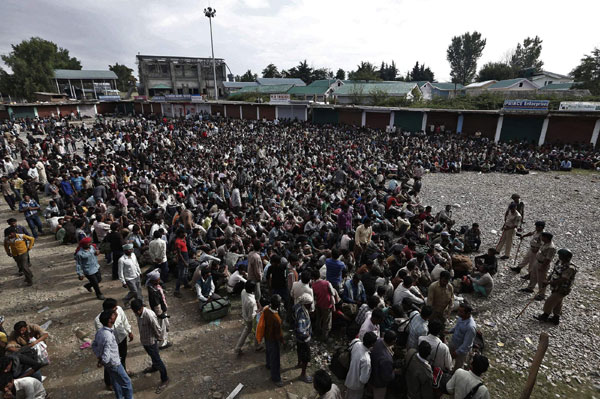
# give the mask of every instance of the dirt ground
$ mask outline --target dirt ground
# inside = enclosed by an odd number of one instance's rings
[[[139,342],[135,317],[130,310],[126,311],[136,336],[130,344],[127,360],[128,368],[137,374],[132,379],[136,398],[225,398],[240,382],[245,386],[238,397],[252,399],[287,398],[286,392],[311,399],[315,395],[311,385],[298,381],[299,370],[293,368],[296,363],[295,350],[284,350],[282,357],[282,375],[286,384],[277,390],[269,380],[269,374],[264,365],[264,352],[257,353],[249,348],[240,359],[234,355],[232,349],[240,333],[240,301],[234,299],[230,315],[218,322],[206,323],[200,319],[194,291],[185,290],[182,300],[172,296],[174,282],[167,284],[171,326],[170,339],[174,345],[161,353],[171,380],[169,388],[158,396],[153,392],[159,381],[158,373],[146,376],[140,372],[151,363]],[[96,361],[91,349],[78,349],[82,343],[76,336],[73,330],[80,328],[88,332],[92,339],[94,333],[93,320],[101,309],[101,302],[83,288],[83,283],[77,279],[73,258],[74,246],[59,245],[51,236],[45,235],[38,240],[31,253],[34,287],[26,287],[22,278],[16,275],[16,266],[13,260],[5,256],[0,257],[0,289],[3,301],[0,313],[6,317],[5,328],[10,331],[14,323],[20,320],[41,324],[51,320],[49,346],[51,364],[42,370],[47,379],[44,384],[53,398],[111,398],[113,393],[105,390],[102,380],[102,369],[96,368]],[[474,175],[466,173],[449,177],[438,175],[425,177],[424,199],[438,209],[445,203],[461,202],[459,184],[473,184]],[[496,364],[505,360],[501,355],[493,355],[492,367],[515,371],[514,379],[506,377],[502,385],[497,382],[497,372],[490,383],[492,397],[511,397],[518,391],[524,380],[523,370],[511,370],[511,363]],[[496,224],[500,224],[502,211],[508,198],[499,198],[492,190],[484,194],[486,206],[474,208],[475,215],[493,210]],[[106,297],[123,298],[127,292],[118,281],[110,281],[110,268],[101,260],[103,275],[102,289]],[[563,352],[572,353],[578,351],[566,338],[553,353],[559,358]],[[517,176],[489,175],[490,185],[502,184],[509,180],[523,179]],[[0,221],[15,216],[24,225],[23,217],[11,212],[3,202],[0,208]],[[574,185],[589,184],[589,177],[574,176],[560,177]],[[572,391],[559,397],[591,397],[591,382],[586,379],[584,383],[586,394],[579,396]],[[483,247],[498,239],[487,232],[495,226],[485,224]],[[572,193],[558,190],[554,204],[571,200]],[[500,290],[510,290],[509,273],[502,272]],[[533,308],[526,313],[526,328],[539,328],[530,321]],[[596,298],[587,298],[584,306],[597,308]],[[533,198],[526,198],[532,211],[537,207]],[[528,176],[529,181],[539,181],[551,178]],[[467,220],[462,211],[454,211],[462,222]],[[598,274],[590,274],[588,278],[597,285]],[[438,196],[446,190],[453,191],[445,199]],[[495,294],[502,304],[504,295],[500,291]],[[551,210],[546,220],[559,216]],[[565,330],[569,333],[578,331],[570,331],[568,316]],[[589,199],[598,197],[596,188],[589,188],[595,192]],[[311,364],[310,370],[314,371],[321,364]],[[589,224],[583,212],[581,223]],[[516,309],[523,306],[520,302],[512,306]],[[590,338],[598,339],[597,333],[591,333]],[[530,227],[535,217],[530,213]],[[477,176],[481,185],[484,177]],[[319,348],[317,355],[325,355]],[[595,245],[590,252],[597,253]],[[597,216],[597,206],[592,215]],[[547,393],[537,397],[549,397]]]

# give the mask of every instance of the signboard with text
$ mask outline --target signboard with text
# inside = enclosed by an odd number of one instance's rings
[[[583,112],[600,112],[600,102],[573,102],[567,101],[569,102],[561,102],[559,108],[560,111]]]
[[[515,112],[524,111],[542,111],[540,112],[548,111],[549,101],[547,100],[505,100],[504,102],[503,109],[506,111],[517,111]]]
[[[288,94],[271,94],[270,97],[270,103],[281,104],[288,104],[290,101],[290,95]]]
[[[121,99],[122,98],[118,95],[102,95],[98,96],[98,98],[99,101],[120,101]]]
[[[191,101],[191,95],[177,94],[166,94],[164,98],[168,101]]]

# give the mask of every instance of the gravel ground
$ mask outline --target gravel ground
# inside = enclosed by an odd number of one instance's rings
[[[508,268],[514,260],[503,261],[496,277],[496,286],[490,300],[472,299],[477,312],[475,317],[485,335],[492,368],[485,379],[494,398],[510,397],[521,390],[541,330],[550,334],[550,346],[538,379],[540,385],[532,397],[592,397],[593,385],[599,381],[596,365],[600,362],[600,351],[593,346],[599,340],[597,308],[599,303],[598,290],[600,275],[597,270],[598,234],[595,229],[600,211],[598,207],[600,175],[594,174],[532,174],[525,176],[463,173],[454,175],[429,174],[424,178],[423,201],[438,210],[446,204],[460,204],[452,212],[459,225],[479,222],[483,233],[483,249],[495,245],[500,236],[490,232],[501,228],[505,209],[513,192],[519,193],[526,205],[526,230],[532,228],[535,220],[546,219],[548,230],[554,233],[557,246],[568,246],[574,253],[574,263],[580,266],[574,291],[566,300],[563,320],[559,327],[539,323],[531,318],[542,309],[539,302],[533,303],[518,320],[514,318],[531,297],[517,292],[523,283]],[[284,356],[282,367],[286,385],[283,389],[273,389],[264,366],[264,353],[247,352],[240,360],[234,356],[231,349],[239,334],[240,306],[234,302],[231,314],[217,325],[201,322],[193,292],[185,291],[183,300],[168,296],[170,306],[173,347],[162,353],[171,378],[171,386],[160,396],[153,394],[159,375],[143,376],[139,372],[149,364],[149,359],[138,342],[136,322],[131,311],[127,311],[137,337],[129,346],[128,367],[138,374],[133,379],[136,398],[179,397],[215,398],[226,397],[240,381],[246,386],[239,397],[253,399],[286,398],[286,392],[308,397],[313,395],[312,387],[296,380],[299,371],[292,368],[295,363],[295,351],[288,351]],[[20,319],[41,324],[51,319],[49,349],[52,364],[43,370],[48,377],[44,385],[55,398],[113,397],[110,392],[103,390],[102,371],[96,368],[94,356],[89,349],[80,350],[81,341],[73,333],[79,327],[93,335],[92,321],[101,309],[101,303],[85,290],[75,276],[72,246],[59,246],[50,236],[40,238],[31,254],[35,284],[29,288],[17,277],[15,263],[4,255],[0,260],[0,290],[3,294],[3,305],[0,314],[5,314],[7,330]],[[102,287],[106,295],[121,299],[127,292],[116,282],[110,281],[110,268],[104,267]],[[3,204],[0,208],[0,221],[14,214]],[[321,347],[317,354],[324,355]],[[49,310],[39,311],[48,305]],[[524,255],[524,244],[520,256]]]

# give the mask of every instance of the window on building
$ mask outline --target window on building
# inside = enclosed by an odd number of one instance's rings
[[[519,87],[523,87],[523,82],[520,82],[519,85]]]

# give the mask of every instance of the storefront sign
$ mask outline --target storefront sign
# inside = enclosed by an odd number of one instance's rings
[[[147,97],[145,96],[134,96],[134,100],[137,101],[147,101]]]
[[[290,101],[290,94],[271,94],[270,97],[270,103],[283,104],[288,104]]]
[[[191,102],[194,103],[204,102],[206,101],[203,95],[192,95],[191,98]]]
[[[119,95],[101,95],[97,97],[99,101],[120,101],[121,99]]]
[[[505,100],[504,102],[503,109],[506,111],[548,111],[549,101],[547,100]]]
[[[167,94],[166,96],[165,94],[165,99],[168,101],[191,101],[191,95],[175,94]]]
[[[165,96],[153,96],[152,99],[153,102],[165,102]]]
[[[560,111],[583,112],[596,112],[600,111],[600,102],[561,102],[559,108]]]

